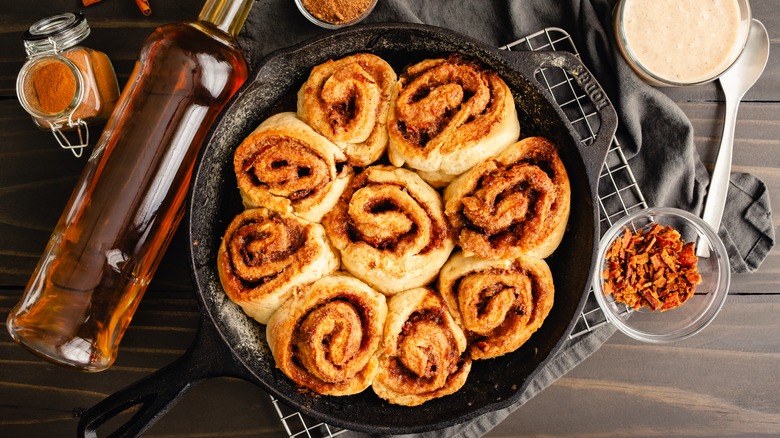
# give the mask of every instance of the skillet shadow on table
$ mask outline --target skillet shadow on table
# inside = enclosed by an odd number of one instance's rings
[[[372,433],[393,434],[412,433],[443,428],[507,406],[521,397],[534,377],[565,343],[583,306],[588,292],[598,236],[597,212],[594,204],[596,181],[616,124],[616,117],[610,105],[600,108],[601,128],[597,140],[590,146],[583,146],[561,112],[550,101],[543,87],[531,80],[541,65],[558,65],[575,72],[575,78],[584,71],[574,57],[550,53],[502,52],[450,31],[419,25],[383,24],[354,27],[269,55],[226,108],[204,146],[193,180],[189,216],[193,274],[204,315],[202,324],[213,326],[231,353],[222,358],[226,370],[243,370],[243,377],[259,385],[288,405],[304,414],[336,426]],[[294,96],[314,65],[358,52],[371,52],[385,59],[400,73],[406,65],[428,58],[443,57],[455,52],[477,59],[499,73],[512,90],[517,106],[523,136],[544,135],[558,144],[571,181],[572,207],[567,232],[558,250],[548,259],[556,287],[555,305],[540,330],[519,350],[500,358],[475,362],[465,386],[454,394],[411,408],[392,405],[380,399],[369,389],[357,395],[344,397],[321,396],[299,388],[278,370],[265,340],[265,327],[248,317],[225,296],[218,278],[216,256],[222,236],[229,223],[242,209],[232,165],[233,151],[264,119],[281,110],[294,110]],[[198,357],[193,357],[191,366],[197,367]]]

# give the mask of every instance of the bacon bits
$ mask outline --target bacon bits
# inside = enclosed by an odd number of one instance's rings
[[[694,242],[684,243],[679,232],[673,228],[654,223],[649,230],[638,230],[635,234],[626,228],[623,234],[612,243],[606,254],[605,270],[602,274],[605,294],[614,296],[615,300],[635,309],[645,306],[653,310],[665,311],[680,306],[693,295],[698,284],[703,281],[697,267],[698,258],[695,254]]]

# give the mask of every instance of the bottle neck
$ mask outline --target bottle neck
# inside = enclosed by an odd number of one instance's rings
[[[237,36],[243,25],[250,11],[256,0],[207,0],[199,15],[198,19],[212,24],[220,30],[233,36]]]

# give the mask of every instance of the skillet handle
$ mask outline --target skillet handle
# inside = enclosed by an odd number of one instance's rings
[[[584,144],[581,140],[577,145],[585,165],[589,180],[596,192],[599,176],[616,131],[618,123],[618,116],[606,93],[590,72],[579,59],[573,53],[562,51],[540,51],[536,52],[520,51],[513,52],[500,49],[499,54],[524,74],[526,78],[537,82],[549,99],[561,113],[562,118],[568,122],[568,118],[562,112],[545,84],[541,82],[537,76],[537,72],[544,68],[561,68],[577,83],[593,104],[594,111],[598,114],[600,121],[599,129],[594,135],[592,143]]]
[[[77,427],[77,437],[97,437],[99,428],[109,421],[127,411],[138,406],[138,410],[126,422],[109,431],[100,430],[101,436],[118,437],[132,437],[140,435],[160,419],[188,390],[207,377],[230,376],[251,379],[247,372],[234,357],[213,326],[202,315],[195,342],[182,357],[141,380],[111,395],[83,413]]]

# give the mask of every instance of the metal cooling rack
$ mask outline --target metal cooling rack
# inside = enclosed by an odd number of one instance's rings
[[[598,198],[600,210],[600,227],[602,235],[615,222],[632,211],[646,208],[646,202],[617,140],[614,136],[599,178]],[[555,100],[579,135],[583,144],[589,145],[593,142],[600,125],[600,120],[590,99],[567,72],[558,68],[543,68],[537,74],[537,78],[550,92]],[[272,397],[273,404],[286,432],[291,438],[306,437],[334,437],[348,432],[309,418],[290,408]],[[512,51],[567,51],[580,56],[569,34],[561,28],[547,28],[513,42],[500,48]],[[607,321],[591,291],[570,338],[574,339],[605,325]]]
[[[600,210],[600,229],[602,235],[615,222],[632,211],[646,208],[646,203],[617,139],[613,137],[599,180],[598,198]],[[592,144],[600,125],[600,120],[590,99],[567,72],[558,68],[543,68],[537,74],[537,79],[550,91],[559,107],[563,110],[584,144]],[[540,51],[544,50],[567,51],[573,53],[579,58],[579,54],[569,34],[560,28],[548,28],[501,47],[507,50],[521,50]],[[569,339],[573,339],[588,333],[607,323],[606,317],[600,308],[591,290],[583,310]]]

